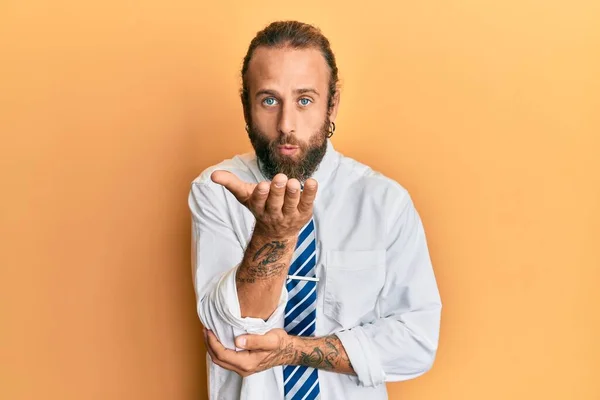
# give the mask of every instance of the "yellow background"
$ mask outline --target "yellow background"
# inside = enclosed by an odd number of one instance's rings
[[[0,356],[0,398],[10,400],[205,399],[206,384],[201,326],[196,315],[190,268],[190,218],[186,200],[190,182],[203,168],[249,149],[238,95],[240,63],[252,36],[271,20],[293,18],[317,24],[330,39],[338,60],[343,86],[341,108],[333,141],[337,149],[400,181],[411,192],[424,221],[444,305],[439,353],[433,370],[412,382],[389,384],[391,400],[600,399],[600,289],[600,3],[596,0],[555,1],[513,0],[402,1],[208,2],[195,0],[81,1],[1,0],[0,5],[0,235]]]

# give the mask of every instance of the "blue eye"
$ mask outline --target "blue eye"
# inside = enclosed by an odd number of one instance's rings
[[[268,106],[272,106],[278,103],[277,102],[273,97],[268,97],[263,100],[263,104],[267,105]]]
[[[308,98],[301,98],[299,101],[301,106],[305,106],[309,105],[312,101]]]

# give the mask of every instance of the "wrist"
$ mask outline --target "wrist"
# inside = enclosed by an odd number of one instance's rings
[[[257,223],[254,228],[253,233],[253,238],[256,238],[262,241],[295,241],[299,233],[297,230],[274,230]]]
[[[297,336],[287,334],[286,338],[286,342],[284,347],[287,351],[285,352],[286,356],[282,361],[281,365],[298,365],[298,355],[300,354],[301,342],[301,338]]]

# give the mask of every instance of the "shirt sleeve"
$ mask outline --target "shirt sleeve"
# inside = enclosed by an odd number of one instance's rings
[[[364,386],[376,386],[388,381],[402,381],[417,377],[428,371],[433,365],[438,345],[441,310],[441,302],[429,254],[422,222],[407,193],[390,219],[392,222],[386,229],[388,241],[386,251],[386,281],[377,301],[378,314],[381,318],[369,323],[336,333],[343,345],[357,375],[357,383]]]
[[[192,216],[192,275],[199,318],[204,326],[213,331],[222,344],[228,348],[234,349],[234,338],[244,333],[263,334],[274,328],[283,326],[283,314],[287,300],[287,291],[283,290],[276,311],[266,320],[248,317],[242,318],[237,293],[235,275],[244,255],[244,247],[243,242],[234,229],[234,225],[228,206],[228,201],[238,201],[233,197],[226,196],[225,189],[215,188],[209,183],[193,182],[189,194],[188,203]]]

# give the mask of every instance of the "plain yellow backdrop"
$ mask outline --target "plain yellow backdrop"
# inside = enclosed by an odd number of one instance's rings
[[[338,60],[343,86],[340,112],[333,142],[338,150],[396,179],[410,191],[423,219],[444,305],[439,353],[432,371],[413,381],[388,385],[392,400],[600,399],[600,290],[600,4],[597,0],[401,1],[212,2],[187,0],[83,1],[1,0],[0,5],[0,325],[0,398],[8,400],[206,399],[206,381],[201,326],[196,315],[190,265],[190,217],[186,200],[190,183],[205,167],[249,149],[238,95],[241,61],[252,36],[275,19],[297,19],[318,25],[330,39]]]

